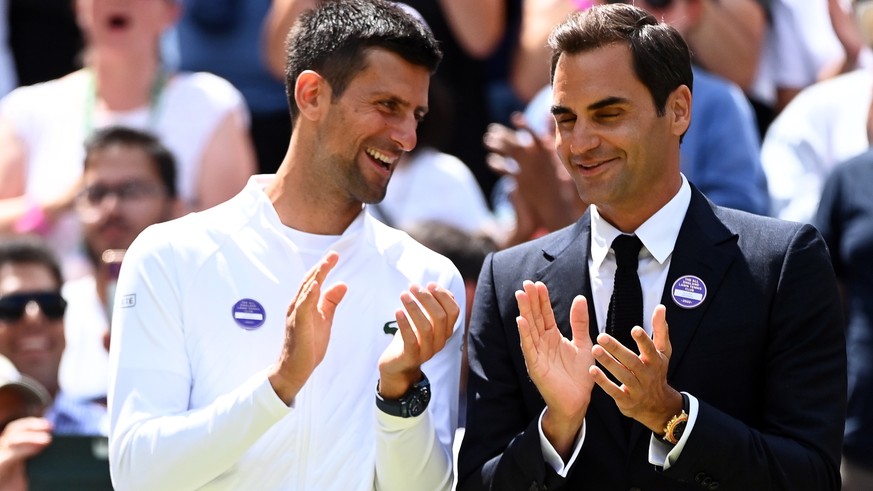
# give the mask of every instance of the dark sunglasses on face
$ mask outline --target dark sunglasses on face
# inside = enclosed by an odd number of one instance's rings
[[[13,322],[20,320],[24,315],[27,306],[30,302],[34,302],[39,306],[41,313],[51,320],[58,320],[63,318],[67,304],[64,298],[57,292],[33,292],[29,293],[12,294],[0,296],[0,321]]]

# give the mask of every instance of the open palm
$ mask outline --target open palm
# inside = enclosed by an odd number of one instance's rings
[[[524,290],[515,292],[520,314],[517,320],[522,350],[529,375],[550,409],[561,414],[573,414],[586,411],[594,383],[588,369],[595,364],[591,350],[592,342],[588,333],[588,316],[586,299],[580,296],[575,298],[571,307],[570,317],[573,340],[563,336],[557,326],[546,286],[540,282],[525,281],[523,285]]]

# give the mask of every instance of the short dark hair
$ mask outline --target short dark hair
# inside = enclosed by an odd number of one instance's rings
[[[0,267],[10,264],[16,265],[27,264],[33,264],[45,267],[50,273],[56,283],[58,291],[63,286],[63,278],[60,265],[57,257],[42,238],[34,235],[0,235]]]
[[[626,43],[630,49],[635,73],[651,94],[658,116],[664,116],[666,109],[666,101],[670,94],[681,85],[686,85],[691,90],[693,86],[690,50],[679,32],[673,27],[659,21],[645,10],[626,4],[610,4],[596,6],[575,13],[553,30],[547,42],[552,50],[549,81],[553,82],[557,63],[562,54],[576,54],[618,43]]]
[[[433,74],[441,60],[442,54],[434,37],[427,27],[408,13],[394,4],[383,0],[325,0],[320,7],[304,12],[291,29],[286,42],[286,70],[285,75],[286,91],[292,122],[296,121],[299,112],[294,95],[296,80],[304,70],[313,70],[320,74],[330,85],[334,98],[340,97],[353,77],[365,68],[365,55],[368,49],[379,48],[395,53],[408,62],[426,68]]]
[[[85,154],[84,169],[88,168],[91,155],[95,152],[104,150],[114,145],[120,145],[138,148],[144,151],[153,163],[163,184],[166,189],[167,195],[173,198],[177,197],[177,186],[176,179],[177,173],[176,160],[172,152],[162,144],[158,137],[150,133],[122,126],[110,126],[96,131],[85,141]]]

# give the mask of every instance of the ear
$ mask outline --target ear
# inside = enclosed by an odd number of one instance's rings
[[[326,80],[319,74],[311,70],[304,70],[297,78],[294,91],[295,101],[297,105],[301,116],[311,120],[316,120],[320,118],[325,108],[330,102],[331,92],[330,87]]]
[[[686,85],[681,85],[673,91],[668,99],[666,106],[666,115],[671,118],[671,133],[679,137],[686,132],[690,124],[691,116],[692,99],[691,92]]]

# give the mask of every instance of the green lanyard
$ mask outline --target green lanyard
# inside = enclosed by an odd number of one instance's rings
[[[155,133],[160,113],[163,91],[170,76],[162,69],[155,78],[151,87],[150,94],[150,102],[148,128]],[[95,77],[92,71],[86,69],[86,75],[88,79],[88,86],[86,94],[84,120],[84,126],[86,138],[94,131],[94,114],[96,107],[96,84]]]

